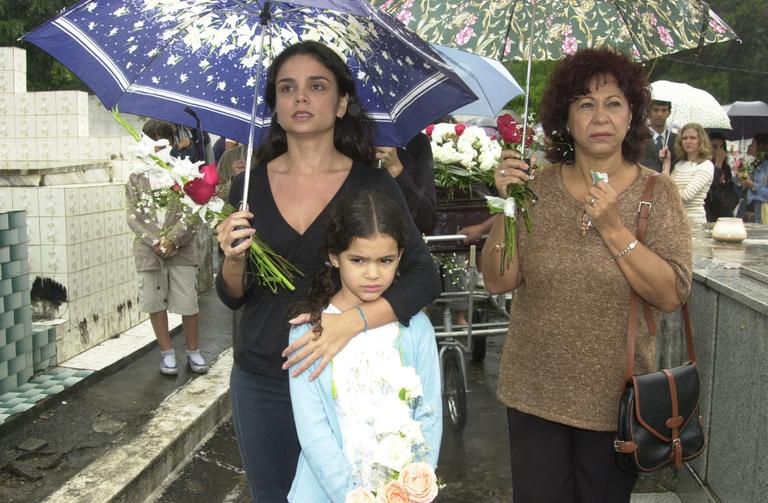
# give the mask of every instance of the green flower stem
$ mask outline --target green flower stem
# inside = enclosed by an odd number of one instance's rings
[[[527,183],[521,184],[510,184],[507,188],[507,197],[513,198],[516,204],[518,214],[522,216],[525,227],[528,234],[532,234],[533,230],[533,224],[530,213],[530,205],[538,199],[537,195],[531,190]],[[509,266],[517,251],[517,217],[504,217],[504,246],[501,251],[500,272],[503,273]]]

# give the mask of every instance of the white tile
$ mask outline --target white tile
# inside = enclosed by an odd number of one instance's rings
[[[80,216],[67,215],[66,221],[67,243],[71,245],[78,244],[81,242],[80,224],[81,218]]]
[[[14,84],[15,72],[12,70],[0,70],[0,93],[14,93],[15,91]]]
[[[33,138],[37,136],[37,130],[35,117],[30,115],[13,115],[14,125],[14,133],[16,138]]]
[[[21,187],[12,187],[13,207],[17,209],[22,209],[26,210],[28,216],[39,216],[37,188]]]
[[[118,137],[100,137],[99,146],[99,158],[104,159],[115,160],[120,158],[121,152],[121,139]]]
[[[64,188],[66,215],[70,216],[81,215],[80,211],[79,190],[76,188]]]
[[[98,160],[99,154],[99,149],[98,138],[87,137],[85,138],[81,138],[81,144],[83,159],[90,160]]]
[[[42,273],[41,256],[41,249],[39,245],[30,245],[28,249],[29,254],[29,258],[30,276],[38,275]]]
[[[92,269],[88,268],[89,269],[84,269],[79,272],[80,276],[80,288],[81,296],[85,296],[90,295],[93,290],[92,275]]]
[[[87,115],[80,115],[73,113],[63,115],[56,115],[56,121],[59,125],[59,131],[61,136],[68,137],[87,137],[89,132]]]
[[[15,141],[12,139],[0,138],[0,159],[4,159],[9,160],[15,158]]]
[[[86,268],[82,254],[83,245],[82,244],[68,244],[67,249],[68,271],[71,272],[76,272]]]
[[[36,138],[56,138],[58,126],[56,122],[56,117],[52,115],[44,115],[38,114],[35,116]],[[45,93],[36,93],[39,94],[47,94]]]
[[[96,185],[91,188],[91,202],[92,200],[91,211],[93,213],[101,213],[105,211],[105,185]]]
[[[41,216],[58,216],[62,217],[66,216],[65,191],[60,187],[41,187],[38,189],[39,207]]]
[[[21,116],[34,116],[35,110],[35,102],[34,93],[21,93],[14,95],[14,115]]]
[[[0,211],[5,211],[13,209],[13,197],[12,188],[8,187],[0,187]]]
[[[60,159],[58,151],[58,142],[57,138],[38,138],[36,143],[37,159],[45,161],[54,161]]]
[[[27,76],[26,72],[21,72],[15,71],[13,74],[13,93],[27,93]]]
[[[69,161],[79,159],[80,155],[77,155],[77,151],[76,144],[77,140],[72,138],[58,137],[60,138],[56,138],[58,153],[58,159],[62,161]]]
[[[67,115],[77,113],[78,100],[78,96],[79,91],[55,91],[56,109],[56,113]]]
[[[94,266],[101,266],[106,263],[105,254],[106,253],[105,246],[105,238],[98,238],[91,241],[90,242],[92,250],[92,258]]]
[[[56,91],[44,91],[42,92],[37,92],[33,93],[35,102],[34,108],[34,112],[36,116],[49,115],[56,115]]]
[[[11,138],[15,137],[15,124],[12,116],[8,116],[0,113],[0,138]]]
[[[14,115],[14,93],[0,93],[0,116],[7,116]]]
[[[11,152],[13,156],[11,160],[25,161],[33,159],[36,155],[36,139],[32,138],[18,138],[10,140],[14,143]]]
[[[94,250],[91,241],[83,241],[79,246],[80,260],[80,264],[82,269],[87,269],[91,268],[95,265],[94,260]]]
[[[78,299],[82,297],[82,279],[82,271],[77,271],[75,272],[71,272],[67,275],[68,277],[68,299],[72,300],[74,299]]]
[[[64,274],[68,272],[67,255],[65,246],[52,246],[40,245],[41,255],[41,268],[43,273],[62,273]]]
[[[103,292],[107,286],[106,280],[106,265],[102,264],[93,268],[93,276],[92,276],[94,284],[94,293]]]
[[[53,216],[49,216],[40,219],[40,243],[43,245],[67,245],[66,217],[62,216],[58,217]]]
[[[0,71],[11,71],[14,69],[13,52],[13,47],[0,47]]]
[[[40,217],[31,216],[27,216],[26,220],[27,224],[27,233],[28,243],[31,245],[41,245],[40,236]]]
[[[20,73],[27,73],[27,63],[26,50],[18,47],[12,47],[13,55],[13,70]]]

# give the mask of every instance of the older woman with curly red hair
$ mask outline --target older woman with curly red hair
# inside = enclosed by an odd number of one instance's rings
[[[639,165],[642,141],[648,134],[646,123],[650,97],[643,69],[624,56],[607,49],[584,49],[558,63],[544,93],[540,117],[548,140],[547,159],[554,164],[529,177],[526,164],[513,151],[505,151],[495,177],[498,192],[505,193],[508,185],[528,181],[540,199],[530,208],[534,231],[529,235],[518,218],[518,250],[510,264],[501,268],[501,251],[504,241],[503,215],[497,215],[483,252],[482,269],[486,287],[494,294],[515,290],[508,335],[502,355],[497,396],[507,408],[511,456],[513,495],[514,502],[628,502],[637,476],[620,470],[614,463],[613,443],[618,420],[618,406],[622,388],[630,288],[649,304],[654,312],[676,310],[690,294],[692,267],[690,231],[677,189],[670,177],[661,175],[655,186],[647,232],[643,244],[635,240],[637,210],[647,181],[655,172]],[[655,344],[647,326],[641,322],[638,327],[635,372],[646,372],[654,368]],[[593,182],[592,171],[607,175],[607,181]]]

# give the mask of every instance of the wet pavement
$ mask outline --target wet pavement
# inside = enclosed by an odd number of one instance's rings
[[[112,448],[128,442],[142,430],[162,401],[191,380],[201,378],[181,365],[179,375],[175,377],[163,376],[158,372],[159,350],[155,344],[148,350],[131,356],[122,367],[109,374],[100,374],[82,385],[50,398],[0,428],[0,500],[4,503],[29,503],[41,501],[56,490],[68,479]],[[231,346],[231,312],[220,304],[213,289],[200,295],[201,321],[201,352],[209,360]],[[180,362],[184,355],[183,335],[176,335],[172,340]]]

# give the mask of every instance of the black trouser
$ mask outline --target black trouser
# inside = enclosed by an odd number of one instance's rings
[[[602,432],[580,429],[549,421],[507,408],[510,444],[513,498],[514,503],[628,503],[638,475],[619,470],[614,461],[613,441],[616,432]]]

